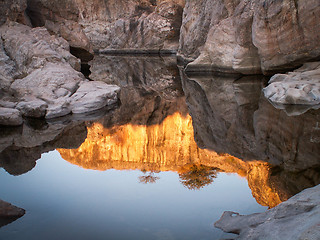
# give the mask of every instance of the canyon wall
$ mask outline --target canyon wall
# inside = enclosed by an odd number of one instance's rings
[[[193,1],[186,1],[181,30],[179,53],[182,59],[193,62],[188,65],[187,71],[214,71],[237,72],[245,74],[255,74],[261,72],[265,74],[270,74],[295,68],[310,60],[318,59],[320,55],[320,46],[319,42],[320,36],[320,2],[316,0],[305,1],[301,0],[289,0],[281,1],[261,0],[257,1],[253,0],[246,1],[242,0],[233,1],[225,0],[209,0]]]
[[[162,49],[177,50],[181,23],[181,17],[184,4],[184,0],[135,0],[123,1],[97,0],[93,1],[73,0],[59,1],[58,5],[56,1],[48,0],[28,0],[28,5],[27,12],[34,26],[45,26],[51,32],[58,34],[67,39],[72,47],[85,49],[89,51],[93,49],[97,50],[106,49],[145,49],[158,51]]]

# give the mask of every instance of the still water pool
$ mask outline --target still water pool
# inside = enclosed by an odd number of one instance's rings
[[[144,184],[138,179],[145,174],[140,171],[113,170],[101,171],[83,169],[62,159],[58,151],[44,153],[33,170],[21,176],[11,176],[1,169],[0,176],[1,187],[0,192],[1,198],[25,209],[27,214],[15,222],[0,229],[0,239],[22,240],[27,239],[159,239],[217,239],[227,235],[212,226],[225,210],[232,210],[247,214],[267,210],[255,201],[245,178],[240,177],[236,174],[218,173],[212,184],[198,190],[191,190],[183,186],[180,182],[178,173],[172,172],[162,172],[155,174],[160,178],[154,183]]]

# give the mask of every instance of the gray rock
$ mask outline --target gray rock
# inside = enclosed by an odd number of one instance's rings
[[[226,232],[240,234],[236,239],[244,239],[248,240],[253,239],[270,240],[268,239],[276,240],[291,239],[289,240],[316,239],[320,239],[320,233],[319,229],[320,223],[320,184],[318,186],[305,190],[295,196],[264,213],[256,214],[245,216],[232,212],[225,212],[222,216],[220,220],[215,223],[215,227],[219,228]]]
[[[262,71],[265,75],[294,68],[309,60],[319,58],[320,54],[319,34],[320,2],[316,0],[311,0],[307,2],[303,0],[288,0],[284,1],[262,0],[239,0],[235,1],[207,0],[194,1],[190,0],[186,2],[180,36],[179,57],[189,62],[187,70],[191,72],[196,71],[209,71],[236,72],[246,74],[256,74]]]
[[[118,1],[112,0],[107,1],[101,0],[96,0],[92,2],[88,2],[79,0],[61,1],[56,5],[54,0],[30,0],[28,3],[28,9],[31,20],[34,26],[45,26],[51,31],[59,34],[63,37],[68,40],[71,46],[91,51],[88,45],[88,38],[91,45],[95,50],[104,49],[147,49],[151,50],[170,49],[177,50],[181,23],[181,17],[185,0],[164,0],[160,1],[140,0],[122,0]]]
[[[311,105],[315,105],[320,104],[320,62],[315,62],[311,63],[306,63],[300,68],[292,72],[285,74],[277,74],[272,77],[269,82],[269,86],[263,89],[264,95],[272,102],[276,104],[290,104]]]
[[[20,111],[16,110],[17,109],[5,108],[0,108],[0,125],[4,125],[17,126],[22,124],[23,122],[23,120]]]
[[[33,100],[35,101],[24,102],[20,102],[16,107],[22,114],[23,116],[36,118],[40,118],[45,116],[46,114],[46,110],[48,107],[47,103],[41,100]]]
[[[64,98],[63,98],[55,101],[50,104],[47,110],[46,116],[45,117],[46,119],[50,119],[60,117],[67,115],[71,113],[70,103],[70,99]]]
[[[120,90],[118,86],[113,85],[109,85],[105,83],[97,81],[91,81],[89,82],[85,82],[81,83],[80,87],[76,92],[70,99],[71,100],[70,105],[71,111],[74,113],[83,113],[92,111],[100,109],[108,105],[114,104],[119,100],[117,95]]]

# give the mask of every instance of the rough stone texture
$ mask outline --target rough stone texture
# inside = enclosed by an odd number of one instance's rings
[[[17,207],[9,203],[2,200],[0,200],[0,228],[3,226],[8,224],[23,216],[25,214],[25,210]]]
[[[71,101],[70,106],[73,113],[83,113],[100,109],[108,105],[114,104],[119,100],[117,95],[120,90],[118,86],[113,85],[109,85],[105,83],[98,81],[94,81],[92,82],[86,82],[82,83],[76,93],[71,97]]]
[[[292,72],[285,74],[277,74],[272,77],[269,82],[269,86],[263,89],[265,95],[272,103],[279,104],[292,104],[311,105],[315,105],[320,104],[320,62],[315,62],[311,63],[306,63],[300,68]]]
[[[261,90],[264,86],[263,81],[257,76],[246,77],[232,76],[190,76],[182,75],[183,89],[185,93],[189,111],[192,116],[196,142],[202,148],[207,148],[218,152],[230,154],[244,160],[261,160],[269,162],[273,167],[269,179],[270,185],[283,190],[287,195],[280,195],[281,200],[285,200],[303,189],[320,183],[319,169],[320,133],[319,129],[320,111],[310,110],[302,115],[288,116],[285,111],[276,109],[261,95]]]
[[[232,212],[225,212],[222,216],[220,220],[215,223],[215,226],[226,232],[239,234],[239,236],[234,239],[256,239],[267,240],[271,239],[276,240],[291,239],[289,240],[314,239],[320,239],[320,185],[309,189],[307,189],[274,208],[263,213],[245,216]]]
[[[39,100],[34,100],[36,101],[24,102],[20,102],[16,107],[22,114],[24,116],[29,117],[40,118],[45,116],[46,114],[46,110],[48,106],[46,102]]]
[[[163,0],[153,1],[145,0],[113,1],[100,0],[90,1],[77,0],[59,1],[59,5],[53,0],[30,0],[28,3],[28,13],[34,26],[45,26],[52,31],[67,39],[72,47],[79,47],[90,51],[87,38],[95,50],[107,48],[118,49],[140,48],[138,49],[177,49],[184,0]]]
[[[15,109],[8,108],[4,108],[0,107],[0,125],[4,125],[17,126],[22,124],[23,122],[23,120],[20,111],[19,111]]]
[[[43,117],[50,118],[59,117],[73,112],[73,107],[75,112],[79,113],[79,104],[85,106],[80,112],[96,110],[117,101],[117,96],[118,88],[102,83],[89,83],[80,72],[80,60],[70,54],[68,42],[60,37],[51,36],[45,28],[33,28],[13,22],[9,22],[0,28],[1,40],[0,56],[3,61],[0,65],[0,69],[4,70],[0,77],[4,79],[1,85],[3,106],[8,106],[20,110],[22,114],[27,117]],[[80,98],[85,92],[81,86],[92,86],[87,90],[86,97]],[[94,91],[89,94],[88,91]]]
[[[235,1],[223,0],[208,0],[194,1],[190,0],[186,2],[181,30],[179,53],[182,58],[188,61],[194,61],[187,66],[187,71],[213,71],[236,72],[247,74],[255,74],[261,71],[265,74],[269,74],[294,68],[309,60],[320,57],[320,46],[319,42],[320,36],[319,22],[320,2],[316,0],[306,1],[301,0],[297,1],[293,0],[280,1],[264,0],[239,0]]]
[[[25,11],[27,7],[27,0],[3,0],[1,1],[0,2],[0,26],[6,22],[7,20],[21,22],[19,23],[29,24],[29,18],[26,16]]]

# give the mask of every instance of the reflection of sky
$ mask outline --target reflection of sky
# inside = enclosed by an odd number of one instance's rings
[[[86,170],[71,164],[63,160],[57,151],[44,154],[32,171],[17,177],[8,175],[2,168],[0,172],[0,198],[25,209],[27,214],[15,222],[0,229],[0,239],[47,239],[142,239],[215,239],[228,236],[212,226],[225,210],[237,211],[243,214],[266,211],[266,207],[259,206],[253,197],[245,179],[233,174],[219,173],[213,184],[198,191],[191,191],[180,184],[178,174],[171,172],[162,172],[155,175],[161,178],[154,184],[139,184],[139,177],[144,174],[140,171],[118,171],[114,170],[100,171]]]

